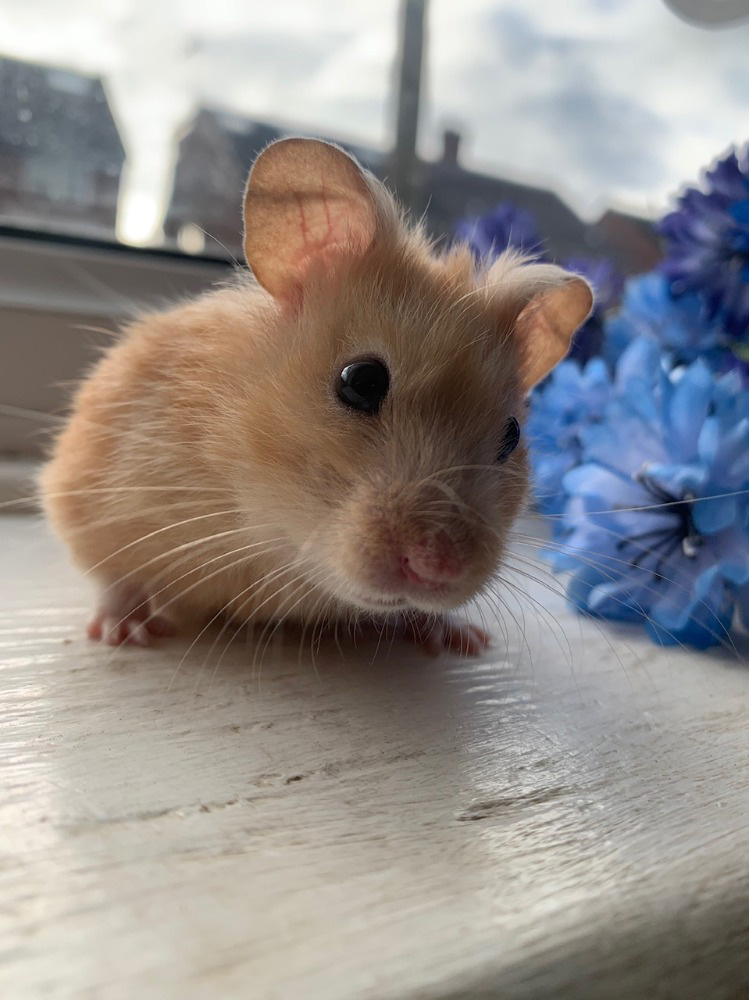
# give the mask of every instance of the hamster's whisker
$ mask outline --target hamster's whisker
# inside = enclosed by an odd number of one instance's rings
[[[521,639],[518,654],[518,660],[515,667],[519,667],[523,648],[526,650],[531,668],[531,675],[535,682],[535,664],[533,658],[533,654],[528,639],[527,630],[525,626],[525,618],[522,627],[516,616],[500,593],[490,585],[488,591],[501,606],[509,616],[514,624],[518,635]],[[524,619],[524,611],[521,607],[521,611]]]
[[[256,663],[258,668],[257,677],[259,690],[262,665],[265,654],[274,636],[288,618],[292,611],[315,590],[318,585],[314,579],[310,579],[308,572],[304,571],[289,583],[297,583],[296,587],[284,600],[276,612],[283,612],[275,621],[271,619],[266,623],[258,640],[253,658],[252,671],[254,677]],[[300,590],[304,591],[289,607],[289,602],[298,594]],[[315,611],[321,600],[325,598],[324,592],[315,606]],[[273,626],[265,640],[265,636],[272,623]]]
[[[509,633],[504,619],[501,613],[501,609],[492,607],[493,619],[500,631],[502,635],[505,650],[509,650]],[[488,610],[485,602],[477,604],[476,608],[481,620],[483,629],[490,634],[492,630],[487,622],[487,618],[484,612]]]
[[[168,493],[173,491],[180,492],[206,492],[228,494],[227,490],[213,489],[206,487],[174,486],[163,486],[115,487],[81,489],[46,493],[46,496],[54,499],[61,498],[102,494],[111,494],[115,496],[119,494],[127,494],[150,491]],[[11,500],[0,502],[0,511],[15,507],[42,503],[42,494],[38,492]]]
[[[370,666],[375,661],[378,655],[382,641],[385,625],[385,620],[379,620],[372,617],[373,624],[378,636],[376,646],[370,662]]]
[[[597,553],[588,552],[562,542],[539,539],[535,536],[512,529],[508,533],[508,537],[517,539],[523,545],[543,551],[552,548],[566,554],[571,554],[583,561],[588,560],[588,565],[601,571],[608,570],[605,574],[612,582],[617,578],[611,574],[612,564],[619,565],[629,570],[631,566],[631,562],[616,557]],[[661,578],[678,589],[684,590],[685,595],[691,593],[690,589],[676,579],[660,573]],[[662,553],[658,550],[638,543],[638,549],[642,552],[660,559]],[[644,590],[655,595],[659,594],[654,585],[640,584]],[[601,530],[613,535],[617,538],[622,537],[612,529],[601,527]],[[591,559],[595,555],[601,556],[601,560]],[[729,639],[730,637],[724,626],[721,626]],[[705,608],[709,607],[705,602],[701,601]]]
[[[220,539],[238,535],[251,530],[250,528],[240,527],[195,539],[158,554],[125,573],[116,580],[108,583],[105,589],[113,590],[132,577],[140,573],[148,567],[162,560],[171,560],[175,554],[182,552],[188,552],[188,557],[191,550],[210,542],[215,542]],[[243,549],[260,547],[265,544],[281,540],[281,536],[271,539],[258,541],[247,547],[240,549],[225,550],[214,558],[218,559],[222,556],[231,557]],[[177,567],[171,562],[161,573],[167,572]]]
[[[631,685],[629,674],[619,653],[610,636],[600,623],[594,617],[586,615],[580,615],[577,621],[581,644],[583,640],[582,618],[586,619],[596,630],[599,636],[603,639],[620,666]],[[503,579],[502,583],[512,589],[539,608],[543,606],[530,595],[527,591],[514,581]],[[644,666],[643,660],[621,636],[618,640],[634,658],[640,666]],[[564,597],[563,593],[549,585],[531,578],[557,597]],[[529,578],[522,569],[514,568],[511,570],[524,578]],[[552,616],[565,637],[569,645],[569,640],[556,617]],[[570,667],[572,675],[576,679],[574,672],[574,659],[570,659]]]
[[[159,606],[158,612],[154,611],[149,614],[144,624],[168,607],[180,600],[200,586],[219,575],[245,563],[249,564],[253,558],[263,555],[268,551],[273,551],[284,546],[269,547],[251,556],[244,555],[239,559],[217,569],[199,579]],[[130,614],[143,608],[148,608],[152,600],[169,589],[182,580],[196,573],[202,572],[206,566],[245,550],[255,548],[257,543],[253,543],[252,545],[241,547],[229,553],[223,553],[193,568],[175,579],[168,582],[165,586],[150,594],[135,607],[130,610]],[[128,616],[124,616],[116,625],[121,625]]]
[[[195,228],[210,240],[214,241],[227,255],[231,260],[236,270],[242,272],[244,277],[246,270],[227,246],[212,233],[195,223]],[[222,283],[227,285],[232,283],[228,279]]]
[[[562,654],[566,657],[571,670],[573,669],[573,656],[571,644],[560,622],[556,616],[528,593],[523,592],[527,600],[533,604],[536,613],[541,615],[544,620],[554,625],[564,637],[566,642],[566,651],[552,627],[552,632]],[[544,583],[536,577],[529,574],[524,570],[506,561],[502,568],[508,573],[515,573],[543,587]],[[516,583],[500,573],[498,577],[498,582],[508,587],[518,589]],[[527,636],[525,617],[523,623],[523,635]],[[498,597],[496,589],[492,593]]]
[[[293,585],[300,580],[303,582],[291,593],[296,593],[299,588],[304,586],[306,582],[304,572],[302,572],[277,589],[274,593],[270,595],[268,599],[270,600],[274,599],[288,587]],[[240,629],[237,629],[229,638],[224,647],[215,664],[211,682],[211,684],[221,664],[228,649],[239,633]],[[254,664],[257,653],[257,644],[256,646],[256,651],[252,661],[251,676],[254,675]],[[294,564],[298,562],[298,560],[294,560],[285,570],[287,572],[294,567]],[[224,626],[219,634],[216,641],[218,641],[225,632],[226,626]],[[244,602],[239,611],[243,610],[247,602]],[[215,642],[208,654],[208,656],[215,646]],[[207,656],[204,661],[204,665],[207,660]],[[248,623],[245,623],[246,628]],[[269,622],[273,620],[270,618]]]
[[[225,510],[215,511],[198,515],[172,523],[145,534],[121,547],[114,552],[109,554],[91,567],[86,572],[91,574],[111,560],[134,547],[162,534],[168,531],[204,520],[217,517],[236,515],[236,508]]]
[[[74,324],[72,328],[84,332],[90,332],[100,334],[116,340],[122,334],[117,328],[113,329],[87,324]]]
[[[522,544],[540,551],[554,549],[564,554],[572,555],[585,564],[600,571],[612,582],[618,578],[611,573],[612,564],[622,566],[627,572],[632,567],[630,562],[607,554],[591,552],[562,542],[550,540],[544,541],[530,535],[513,531],[512,535],[520,540]],[[659,568],[659,577],[687,595],[691,595],[691,589],[673,577],[667,576]],[[735,646],[728,631],[704,600],[698,602],[707,609],[720,625],[729,643],[738,656]],[[660,560],[662,554],[659,550],[638,543],[638,550]],[[660,593],[653,584],[641,583],[637,586],[657,597]],[[608,532],[618,539],[620,535],[612,529],[601,527],[600,530]],[[595,555],[600,556],[599,560],[593,559]],[[710,633],[717,638],[718,633]]]
[[[695,497],[687,497],[677,500],[644,505],[637,505],[628,507],[618,506],[609,509],[586,511],[578,515],[572,512],[556,514],[535,513],[535,515],[546,520],[569,520],[578,517],[586,517],[591,515],[614,514],[645,511],[656,511],[676,506],[682,506],[686,504],[695,504],[703,501],[735,497],[749,494],[749,489],[742,489],[733,491]]]
[[[67,423],[68,415],[56,414],[0,403],[0,413],[10,417],[19,417],[31,420],[42,421],[54,423],[54,428],[41,429],[33,434],[51,433],[58,427]],[[127,437],[141,443],[154,445],[155,439],[152,434],[141,434],[131,428],[120,428],[111,426],[84,416],[79,411],[77,415],[78,420],[101,432],[102,436],[120,437]]]
[[[721,645],[731,647],[738,659],[739,655],[729,631],[703,599],[700,602],[710,613],[720,627],[722,634],[709,628],[706,629]],[[524,544],[537,547],[542,550],[551,546],[563,551],[560,543],[544,542],[511,528],[508,537],[522,539]],[[459,498],[456,494],[452,502],[456,503],[479,520],[501,541],[500,534],[482,515]],[[611,562],[616,562],[629,568],[629,562],[611,557],[607,573],[603,566],[589,560],[588,564],[602,572],[612,581],[616,578],[611,572]],[[686,593],[692,593],[687,587],[661,573],[661,577]],[[640,544],[640,550],[659,559],[662,553]],[[438,479],[433,483],[449,495],[454,492]],[[642,588],[655,595],[659,593],[652,585],[642,584]],[[650,618],[638,602],[634,603],[637,608],[650,622]],[[612,529],[601,527],[602,530],[619,537]],[[628,606],[626,602],[617,598],[612,598],[624,607]],[[571,552],[578,555],[578,551],[573,547],[568,547]]]
[[[334,606],[330,600],[327,600],[319,611],[315,607],[316,621],[313,627],[310,643],[310,648],[311,660],[315,676],[319,679],[319,671],[317,666],[316,655],[319,651],[323,631],[326,623],[325,616],[328,612],[328,608]],[[317,632],[318,637],[316,641],[315,637]]]
[[[108,527],[125,526],[149,517],[157,517],[165,513],[165,504],[157,507],[140,508],[137,513],[112,512],[109,516],[97,518],[85,524],[70,528],[66,532],[66,539],[74,539]],[[168,503],[167,508],[170,512],[180,510],[185,512],[195,508],[200,510],[205,508],[205,500],[175,500]],[[28,542],[27,551],[44,548],[48,543],[47,537],[41,533]],[[237,507],[237,514],[244,513]]]
[[[575,556],[583,564],[595,569],[611,582],[616,582],[619,578],[612,571],[612,563],[618,563],[630,569],[630,563],[601,553],[586,552],[582,555],[582,550],[552,542],[539,542],[529,536],[522,543],[540,550],[551,547]],[[720,627],[721,633],[705,625],[705,629],[723,648],[730,648],[737,659],[741,658],[729,631],[705,601],[701,599],[697,602],[704,607]],[[610,599],[624,608],[634,607],[639,614],[657,629],[659,629],[683,649],[688,648],[666,628],[654,622],[642,606],[640,602],[631,598],[629,602],[610,594]],[[660,577],[673,586],[691,595],[691,590],[674,578],[668,577],[661,572]],[[643,583],[636,584],[639,588],[655,596],[659,596],[659,592],[654,585]],[[582,613],[591,620],[594,615]],[[592,557],[597,554],[602,557],[597,560]],[[653,551],[643,547],[643,551]]]
[[[294,608],[313,592],[317,585],[313,576],[307,568],[271,594],[267,600],[275,599],[282,591],[296,584],[290,595],[289,593],[276,610],[276,615],[283,610],[299,591],[306,587],[302,594],[289,610],[283,613],[280,618],[269,618],[265,624],[262,633],[255,640],[255,650],[252,661],[251,674],[254,679],[256,665],[258,669],[257,676],[259,689],[263,658],[270,642],[278,629],[282,627],[290,612]],[[304,558],[297,558],[290,567],[298,566],[308,561]],[[264,646],[263,641],[268,630],[272,626],[272,630]]]
[[[246,595],[253,593],[264,584],[281,575],[294,565],[295,560],[290,560],[279,569],[277,568],[270,571],[258,580],[254,581],[243,590],[233,595],[204,625],[192,641],[183,655],[170,682],[170,687],[187,657],[201,638],[216,621],[227,612],[231,605]],[[235,621],[241,625],[239,615],[251,599],[250,595],[246,600],[230,615],[207,653],[205,663],[226,629]],[[246,560],[249,565],[254,557],[250,557]]]
[[[305,638],[310,625],[310,618],[314,617],[315,623],[313,626],[311,645],[314,637],[314,633],[319,616],[319,614],[326,613],[329,607],[333,607],[335,603],[335,598],[329,597],[327,599],[324,591],[325,583],[329,578],[325,577],[318,584],[321,590],[321,595],[306,615],[302,616],[302,629],[297,658],[297,664],[301,669],[301,661]],[[319,680],[319,675],[314,657],[312,655],[311,660],[316,675]],[[356,613],[358,617],[358,609]]]
[[[168,590],[181,580],[186,578],[197,572],[201,572],[205,567],[225,558],[232,556],[243,549],[236,549],[232,552],[225,552],[208,560],[177,578],[169,581],[164,587],[148,594],[139,604],[132,608],[130,614],[145,607],[149,612],[141,624],[146,625],[174,603],[182,599],[199,585],[221,574],[243,564],[249,566],[254,559],[267,553],[274,551],[282,546],[269,547],[259,552],[254,552],[219,568],[205,577],[201,577],[197,582],[187,587],[157,607],[150,608],[153,598]],[[115,623],[114,629],[118,628],[129,616],[125,616]],[[243,548],[252,549],[256,545],[251,545]],[[224,610],[223,607],[216,617]]]
[[[459,498],[455,492],[439,479],[435,479],[434,485],[451,497],[451,501],[458,504],[478,519],[501,541],[501,534],[482,515]],[[707,628],[708,632],[723,646],[727,645],[739,656],[729,631],[703,599],[700,604],[708,610],[719,626],[721,633]],[[511,529],[507,537],[522,539],[525,544],[533,545],[542,550],[549,547],[556,547],[563,552],[562,543],[547,542]],[[613,581],[616,577],[610,572],[613,561],[629,568],[629,562],[611,557],[605,557],[610,560],[607,573],[604,567],[589,559],[588,564],[596,568]],[[692,593],[688,588],[675,579],[671,579],[661,573],[663,578],[686,593]],[[640,550],[659,559],[662,553],[640,544]],[[643,588],[654,594],[658,593],[653,587],[643,583]],[[651,620],[641,607],[639,602],[635,602],[636,606],[648,620]],[[601,529],[619,537],[612,529],[602,527]],[[572,547],[567,547],[569,551],[579,556],[579,551]],[[615,598],[623,607],[627,606],[626,602]],[[667,505],[654,505],[654,509]],[[749,491],[734,491],[738,493],[744,493]]]
[[[287,589],[297,584],[291,595],[287,595],[286,600],[291,599],[298,589],[307,583],[308,570],[304,569],[278,587],[264,599],[260,605],[254,609],[254,616],[263,607],[277,598]],[[255,651],[253,657],[251,671],[253,678],[259,648],[259,644],[262,640],[271,624],[276,620],[270,616],[264,624],[260,637],[255,642]],[[307,560],[301,560],[298,556],[284,568],[284,574],[297,568]],[[267,582],[275,582],[282,574],[274,573]],[[276,613],[284,607],[285,602],[283,600],[277,609]],[[240,611],[244,611],[247,601],[241,606]]]
[[[126,513],[114,509],[109,516],[104,516],[72,529],[66,533],[68,537],[77,537],[98,530],[150,518],[154,518],[178,510],[187,512],[192,508],[205,509],[205,500],[186,500],[145,508],[139,508],[137,512]],[[238,507],[235,512],[238,516],[244,512]]]

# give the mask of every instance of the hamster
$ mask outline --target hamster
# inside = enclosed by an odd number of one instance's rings
[[[133,322],[82,383],[40,479],[46,515],[77,563],[99,586],[99,603],[88,630],[92,638],[140,645],[198,621],[340,625],[392,623],[433,653],[448,648],[478,653],[490,637],[452,614],[477,594],[498,571],[510,526],[526,501],[529,474],[521,427],[525,395],[568,351],[572,335],[589,314],[593,293],[582,278],[509,252],[484,269],[463,245],[436,252],[419,227],[408,224],[388,191],[342,149],[319,140],[291,138],[274,142],[260,154],[251,170],[244,197],[245,253],[251,272],[202,297]]]

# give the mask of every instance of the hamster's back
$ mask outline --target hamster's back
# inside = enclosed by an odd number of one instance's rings
[[[149,578],[165,568],[159,560],[182,546],[187,564],[192,542],[226,532],[226,551],[231,551],[231,531],[237,527],[236,501],[217,475],[212,431],[228,392],[224,383],[227,375],[241,370],[251,383],[253,349],[262,335],[264,293],[248,281],[162,313],[148,315],[130,325],[96,365],[74,396],[71,414],[40,477],[45,513],[80,567],[108,583],[123,576],[138,578],[138,569],[149,562]]]

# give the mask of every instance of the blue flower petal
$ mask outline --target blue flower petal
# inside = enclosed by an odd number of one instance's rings
[[[736,497],[723,497],[721,498],[713,498],[699,499],[692,504],[691,513],[693,523],[699,534],[711,535],[729,528],[735,520],[737,511]]]
[[[676,386],[670,402],[669,413],[672,440],[678,457],[684,461],[690,461],[697,456],[697,445],[699,434],[710,409],[713,386],[713,379],[706,365],[699,360],[687,370]]]

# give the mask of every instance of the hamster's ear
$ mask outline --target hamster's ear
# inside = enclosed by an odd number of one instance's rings
[[[277,299],[287,302],[299,300],[310,267],[321,260],[332,262],[338,256],[360,256],[367,250],[375,237],[378,215],[374,191],[357,162],[340,148],[320,140],[292,138],[275,141],[259,155],[250,173],[244,199],[244,248],[247,261],[259,283]]]
[[[563,278],[553,287],[536,294],[522,310],[516,324],[516,334],[519,339],[522,359],[521,373],[524,389],[529,390],[548,374],[569,351],[574,334],[589,316],[593,305],[593,292],[587,282],[580,277],[562,271]]]
[[[529,390],[548,374],[557,363],[568,353],[573,335],[590,314],[593,304],[593,291],[584,279],[555,265],[529,263],[511,251],[500,256],[489,272],[489,285],[494,299],[501,303],[504,312],[509,309],[509,323],[513,326],[519,349],[521,382],[525,391]]]

